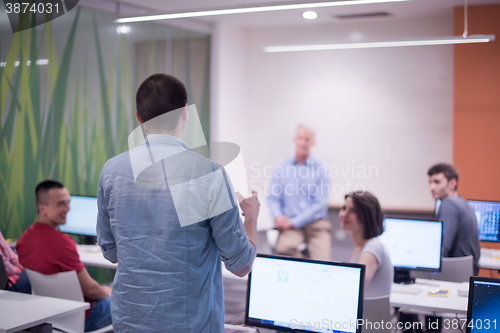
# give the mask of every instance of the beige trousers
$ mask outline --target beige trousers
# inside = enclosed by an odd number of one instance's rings
[[[284,255],[301,258],[304,257],[302,253],[296,250],[301,243],[306,242],[309,255],[311,259],[331,261],[332,242],[331,237],[331,222],[322,218],[300,229],[290,229],[280,232],[276,246],[276,253],[279,255]]]

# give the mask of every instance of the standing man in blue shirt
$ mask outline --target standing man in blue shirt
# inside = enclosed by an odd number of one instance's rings
[[[207,332],[222,332],[224,324],[224,308],[221,259],[228,270],[241,277],[250,272],[256,253],[256,222],[260,205],[255,193],[249,199],[235,198],[229,179],[222,167],[194,152],[182,139],[188,118],[187,94],[183,83],[174,77],[166,74],[156,74],[147,78],[139,88],[136,96],[137,108],[136,114],[144,140],[143,144],[108,160],[101,172],[98,189],[98,242],[106,259],[118,263],[112,294],[111,307],[114,331],[135,333],[180,332],[192,333]],[[245,216],[244,226],[239,216],[238,200]]]
[[[316,159],[310,156],[310,151],[314,143],[314,132],[310,129],[299,125],[294,141],[296,146],[296,152],[295,156],[286,160],[276,168],[271,182],[268,200],[269,207],[277,228],[280,232],[276,247],[277,254],[303,258],[302,252],[298,251],[298,246],[306,241],[308,254],[311,259],[326,260],[331,260],[331,223],[327,219],[330,184],[327,168],[319,163]]]

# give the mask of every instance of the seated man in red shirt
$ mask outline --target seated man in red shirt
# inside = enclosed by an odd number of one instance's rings
[[[89,274],[79,258],[75,243],[70,236],[58,231],[58,226],[66,223],[66,215],[70,209],[70,195],[67,189],[60,183],[53,181],[44,181],[36,186],[36,199],[38,210],[38,216],[37,221],[24,231],[18,241],[16,246],[20,262],[24,267],[45,274],[53,274],[61,272],[75,270],[77,274],[84,296],[91,304],[91,309],[87,313],[85,324],[85,331],[95,330],[111,324],[110,303],[111,287],[103,286],[96,282]]]

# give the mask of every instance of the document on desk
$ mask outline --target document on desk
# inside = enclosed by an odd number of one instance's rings
[[[450,290],[446,289],[436,289],[434,290],[430,291],[429,290],[428,295],[431,296],[448,297],[450,294]]]

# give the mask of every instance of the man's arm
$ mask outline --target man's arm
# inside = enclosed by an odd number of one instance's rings
[[[83,294],[87,298],[93,300],[98,300],[106,298],[111,296],[111,288],[107,286],[103,286],[98,283],[90,276],[85,268],[78,272],[77,274]]]
[[[439,218],[443,223],[443,256],[448,257],[451,251],[458,231],[459,223],[459,215],[457,207],[449,200],[443,200],[439,213]]]
[[[236,193],[238,200],[243,211],[245,217],[244,228],[247,235],[250,243],[254,246],[255,250],[257,249],[257,220],[260,204],[257,198],[257,194],[254,190],[251,197],[244,199],[240,193]],[[232,273],[240,277],[244,277],[246,275],[251,271],[254,259],[243,269]]]
[[[110,224],[109,219],[109,214],[106,202],[105,191],[103,184],[103,178],[102,173],[99,180],[98,191],[98,212],[97,225],[96,230],[98,243],[102,250],[103,256],[108,260],[113,263],[117,262],[116,248],[116,244],[112,233]]]
[[[210,202],[209,213],[209,222],[212,229],[212,236],[214,239],[220,256],[228,270],[241,277],[249,272],[256,254],[257,235],[256,224],[259,204],[255,194],[246,200],[242,200],[242,209],[244,209],[245,221],[245,225],[243,225],[239,216],[239,212],[236,199],[230,181],[223,168],[219,168],[218,170],[212,173],[212,178],[208,196]],[[222,213],[216,214],[216,208],[222,204],[226,204],[225,200],[229,200],[231,208]]]

